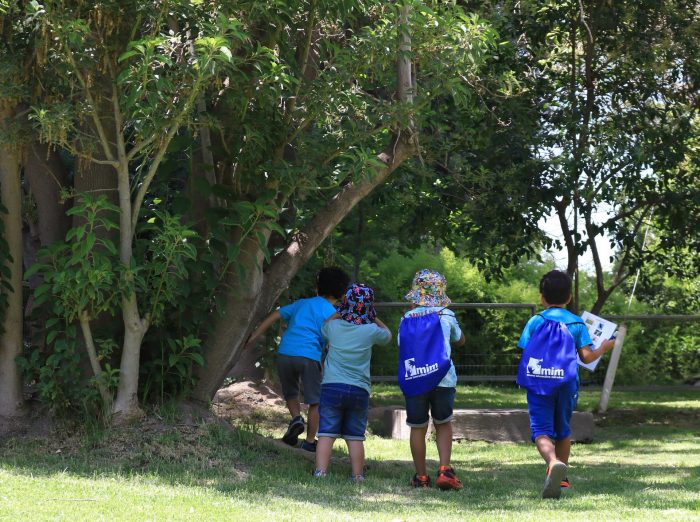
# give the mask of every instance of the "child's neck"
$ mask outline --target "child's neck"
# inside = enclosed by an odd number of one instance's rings
[[[320,296],[327,300],[331,305],[335,305],[338,301],[338,299],[332,296],[327,296],[323,295],[325,296]]]

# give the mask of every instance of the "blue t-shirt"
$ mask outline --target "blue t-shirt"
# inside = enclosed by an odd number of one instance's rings
[[[356,325],[342,319],[335,319],[325,323],[322,328],[322,333],[329,343],[329,348],[324,365],[322,384],[340,383],[361,387],[370,392],[370,365],[372,345],[386,345],[391,339],[390,331],[380,327],[375,323]]]
[[[587,345],[592,344],[587,328],[580,317],[563,308],[557,307],[551,307],[539,313],[541,314],[532,316],[525,326],[518,343],[519,348],[524,349],[532,336],[537,329],[544,321],[543,317],[547,319],[567,324],[577,322],[582,324],[576,324],[568,325],[567,328],[574,338],[575,344],[577,350]]]
[[[324,321],[336,312],[335,307],[329,303],[327,299],[317,296],[317,297],[301,299],[280,308],[279,312],[282,318],[288,325],[282,337],[279,347],[279,354],[284,355],[305,357],[315,361],[320,361],[324,344],[324,340],[321,331]]]
[[[436,312],[440,313],[440,323],[442,328],[447,356],[451,358],[451,346],[450,342],[458,341],[462,337],[462,332],[457,322],[455,315],[453,311],[443,307],[425,307],[419,306],[405,313],[403,317],[408,317],[412,315],[422,315],[427,313]],[[455,367],[451,360],[450,368],[445,376],[438,385],[438,387],[455,387],[457,383],[457,377]],[[398,342],[400,346],[400,336]]]

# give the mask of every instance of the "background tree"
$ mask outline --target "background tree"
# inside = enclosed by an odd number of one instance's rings
[[[482,21],[456,7],[434,2],[411,2],[397,6],[376,2],[239,2],[102,3],[49,1],[18,4],[11,31],[29,46],[24,70],[32,70],[31,130],[51,148],[27,178],[37,189],[43,182],[33,176],[40,170],[73,186],[75,194],[90,193],[94,201],[72,197],[72,226],[64,238],[41,252],[31,272],[44,278],[34,292],[35,302],[48,312],[47,351],[34,350],[22,360],[22,368],[39,382],[45,400],[74,408],[82,393],[64,393],[80,379],[75,364],[82,357],[76,347],[79,324],[92,367],[93,379],[106,403],[117,386],[112,412],[125,419],[139,415],[138,383],[144,396],[173,383],[173,393],[193,388],[197,399],[208,401],[235,361],[254,322],[268,311],[290,280],[349,211],[417,150],[417,136],[430,116],[431,99],[466,98],[470,87],[459,74],[445,82],[446,65],[473,77],[488,59],[496,35]],[[110,186],[110,180],[93,185],[84,179],[106,168],[115,182],[118,206],[93,196]],[[60,208],[54,192],[43,205],[40,190],[32,190],[39,214]],[[99,314],[121,314],[123,326],[109,319],[95,328]],[[56,146],[66,151],[68,162],[52,162]],[[53,175],[68,165],[67,176]]]

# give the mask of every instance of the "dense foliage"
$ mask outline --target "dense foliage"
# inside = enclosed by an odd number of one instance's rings
[[[339,264],[376,287],[381,300],[400,300],[415,269],[428,265],[446,271],[454,300],[537,302],[536,280],[547,265],[537,262],[543,249],[559,245],[568,251],[567,271],[576,275],[579,256],[592,252],[596,274],[578,274],[576,307],[620,312],[638,267],[645,267],[639,282],[640,310],[697,312],[698,248],[700,189],[698,182],[698,4],[690,1],[616,3],[600,0],[478,2],[321,0],[159,1],[34,1],[0,2],[0,153],[14,182],[24,181],[25,277],[32,291],[25,301],[25,351],[19,360],[26,379],[35,383],[40,397],[58,410],[138,416],[141,403],[190,396],[207,403],[239,358],[250,331],[279,301],[310,294],[314,272],[323,264]],[[645,345],[630,333],[629,353],[654,355],[624,359],[621,379],[635,379],[642,371],[654,381],[677,380],[698,372],[696,332],[683,326],[644,327]],[[513,343],[525,318],[522,311],[469,310],[461,314],[469,333],[469,353],[457,364],[490,366],[517,355]],[[10,251],[0,219],[0,286],[9,276],[3,260],[24,254]],[[597,250],[601,240],[616,247],[613,268],[606,271]],[[544,219],[558,219],[562,238],[549,238],[540,228]],[[0,371],[15,372],[14,354],[0,364]],[[374,363],[389,366],[395,354],[388,350]],[[0,331],[5,294],[0,287]]]

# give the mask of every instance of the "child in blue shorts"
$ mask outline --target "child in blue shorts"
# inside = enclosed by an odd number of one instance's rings
[[[292,418],[282,439],[286,443],[292,446],[297,446],[299,436],[305,429],[299,398],[301,382],[305,402],[308,406],[308,425],[306,429],[306,437],[300,448],[310,452],[316,451],[316,433],[318,426],[318,413],[321,383],[321,357],[325,342],[321,333],[321,328],[326,320],[336,313],[335,304],[342,298],[350,278],[342,269],[335,267],[327,267],[320,270],[317,276],[317,296],[298,300],[271,313],[251,335],[246,346],[251,347],[264,332],[276,321],[283,320],[287,325],[278,348],[277,369],[285,401]]]
[[[459,490],[463,487],[450,464],[453,432],[452,428],[453,410],[456,391],[457,377],[454,365],[450,359],[450,366],[444,378],[429,392],[410,397],[405,397],[407,418],[406,423],[411,428],[410,439],[410,446],[416,472],[410,482],[413,488],[426,488],[430,486],[430,479],[427,474],[426,461],[426,435],[431,415],[436,433],[436,442],[440,462],[435,485],[442,490]],[[411,290],[404,298],[413,304],[411,311],[405,313],[404,318],[437,312],[444,339],[444,347],[447,357],[451,357],[451,347],[464,346],[465,338],[457,322],[454,312],[447,308],[451,302],[446,293],[446,278],[437,271],[423,269],[415,274]]]
[[[547,466],[545,481],[542,493],[542,498],[560,498],[561,489],[570,487],[567,471],[571,445],[571,434],[570,421],[578,399],[579,380],[577,378],[564,384],[551,395],[539,395],[527,390],[527,398],[531,429],[531,437]],[[597,350],[591,350],[592,343],[586,327],[580,317],[570,312],[565,308],[572,298],[572,283],[570,277],[564,272],[553,270],[543,276],[540,282],[541,303],[546,309],[529,320],[522,333],[517,346],[524,350],[530,339],[544,323],[546,319],[566,324],[573,338],[580,359],[585,363],[592,362],[614,347],[614,340],[605,340]]]
[[[368,415],[370,387],[370,364],[372,345],[386,345],[391,339],[391,332],[376,316],[373,290],[365,285],[353,284],[347,290],[337,314],[323,325],[322,332],[329,345],[324,367],[320,404],[320,419],[314,476],[325,477],[335,439],[341,436],[346,441],[352,469],[352,481],[357,482],[364,480],[364,441]]]

